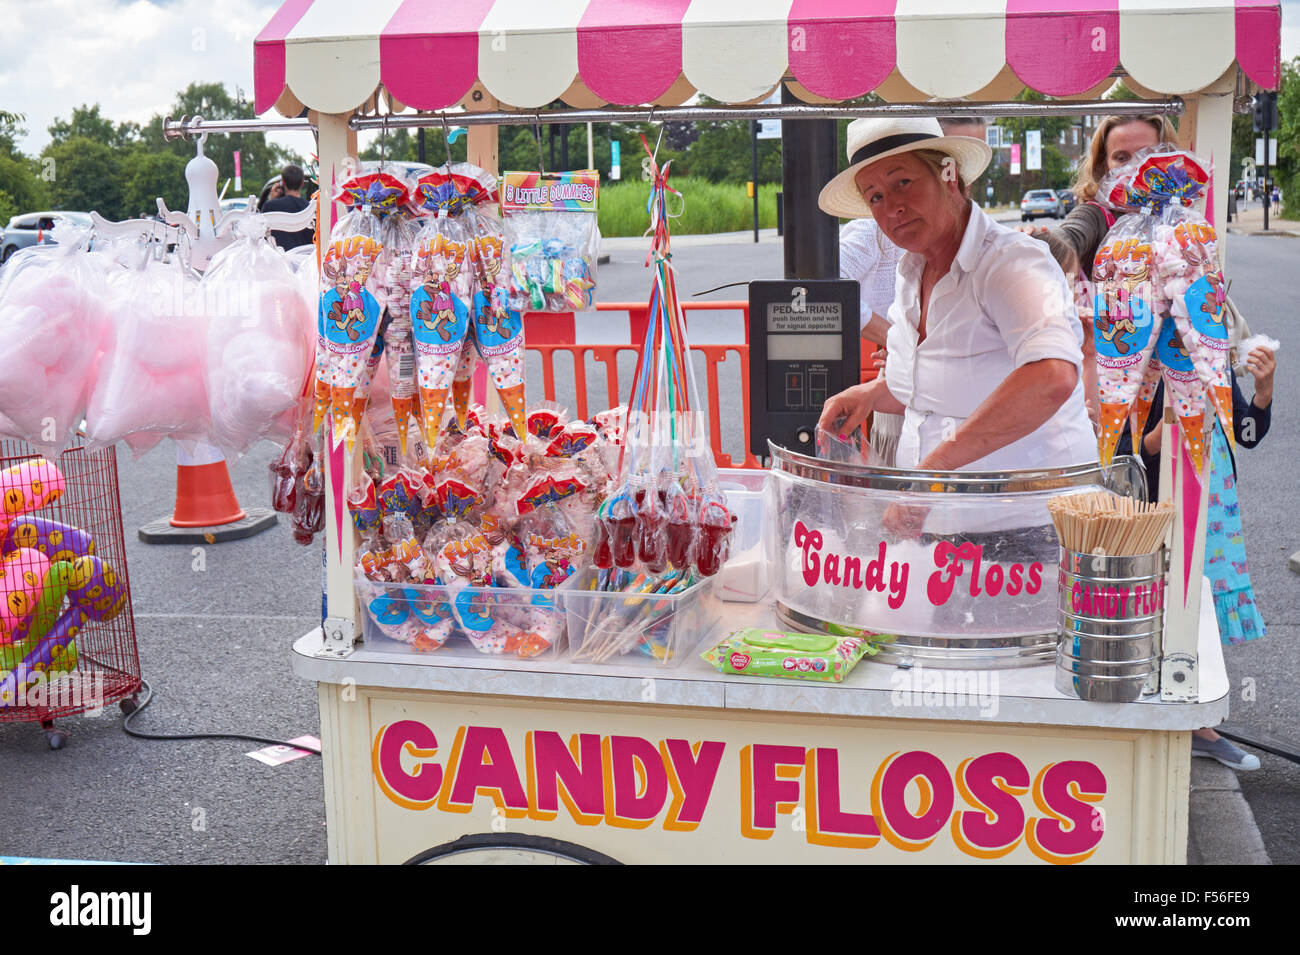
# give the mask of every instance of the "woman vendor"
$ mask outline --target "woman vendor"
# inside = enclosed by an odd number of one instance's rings
[[[964,195],[965,185],[985,169],[991,154],[986,142],[963,136],[945,137],[933,118],[857,119],[848,129],[849,166],[822,189],[818,206],[830,215],[847,218],[872,216],[887,239],[906,251],[898,268],[897,294],[890,311],[885,377],[846,389],[826,402],[818,425],[831,433],[848,434],[876,410],[905,415],[897,453],[897,467],[924,470],[1002,470],[1061,467],[1096,461],[1097,445],[1085,406],[1081,376],[1081,337],[1069,284],[1044,244],[995,222]]]

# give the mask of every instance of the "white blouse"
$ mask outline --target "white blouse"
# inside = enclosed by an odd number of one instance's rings
[[[881,233],[874,218],[849,220],[840,230],[840,278],[856,280],[860,283],[860,327],[864,327],[873,313],[886,317],[895,295],[897,266],[904,253]]]
[[[1069,285],[1046,244],[996,222],[973,203],[970,219],[952,266],[931,291],[925,340],[918,346],[923,256],[906,252],[898,268],[896,295],[891,309],[886,378],[889,391],[907,408],[897,454],[897,467],[912,468],[962,424],[1014,370],[1030,362],[1052,358],[1065,360],[1082,369],[1081,332]],[[1087,414],[1081,376],[1068,400],[1036,431],[965,466],[962,470],[1003,470],[1060,467],[1097,461],[1097,442]]]

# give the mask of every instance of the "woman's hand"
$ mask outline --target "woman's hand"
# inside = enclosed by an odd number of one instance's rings
[[[900,503],[894,503],[887,508],[882,516],[882,524],[887,533],[893,536],[896,541],[920,539],[929,507],[922,505],[915,505]]]
[[[875,353],[873,357],[873,367],[879,374],[883,374],[887,359],[887,348],[882,344]]]
[[[876,378],[869,382],[853,386],[833,396],[825,403],[817,426],[830,434],[845,437],[860,426],[874,410],[901,413],[901,406],[889,393],[882,378]]]
[[[1274,353],[1266,347],[1260,346],[1251,350],[1246,359],[1246,366],[1255,380],[1254,406],[1262,410],[1271,404],[1276,363]]]

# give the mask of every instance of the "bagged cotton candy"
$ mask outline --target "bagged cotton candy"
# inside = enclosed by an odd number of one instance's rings
[[[199,289],[207,314],[207,383],[213,441],[222,448],[228,459],[237,457],[263,436],[288,437],[312,359],[311,320],[298,283],[283,253],[268,241],[265,221],[256,214],[236,223],[237,240],[213,256]]]
[[[198,276],[179,259],[171,263],[159,262],[148,251],[134,268],[112,272],[106,284],[112,321],[85,414],[87,440],[92,447],[106,446],[125,439],[138,454],[157,444],[165,436],[187,441],[201,440],[210,430],[209,404],[205,384],[206,342],[206,315],[200,301]]]
[[[7,418],[18,436],[50,455],[66,447],[82,422],[108,317],[105,301],[103,257],[87,254],[88,232],[67,223],[54,227],[58,245],[39,246],[17,253],[6,264],[0,279],[0,414]]]

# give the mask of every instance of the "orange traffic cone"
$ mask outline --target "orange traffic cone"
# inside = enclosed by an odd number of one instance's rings
[[[192,454],[178,448],[176,503],[172,515],[149,523],[139,529],[138,537],[144,543],[213,543],[250,537],[276,524],[275,513],[269,507],[241,508],[234,491],[226,461],[218,449],[199,444]]]
[[[224,525],[241,520],[246,516],[235,495],[226,462],[222,460],[214,463],[189,466],[177,465],[177,493],[175,509],[169,523],[175,527],[203,527]]]

